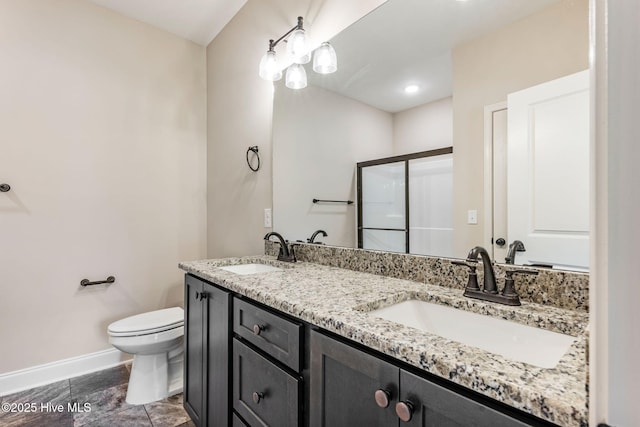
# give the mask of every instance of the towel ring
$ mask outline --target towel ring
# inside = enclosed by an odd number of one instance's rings
[[[258,146],[252,146],[247,149],[246,156],[246,160],[248,165],[251,170],[255,172],[259,170],[260,168],[260,158],[258,152]],[[253,152],[257,158],[257,165],[254,169],[249,158],[249,152]]]

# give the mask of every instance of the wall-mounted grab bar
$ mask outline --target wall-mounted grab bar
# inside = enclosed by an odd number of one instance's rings
[[[321,203],[343,203],[349,205],[353,204],[354,202],[350,200],[343,201],[339,200],[327,200],[315,199],[314,197],[313,202],[314,204]]]
[[[87,279],[83,279],[80,283],[80,285],[84,287],[94,285],[113,283],[115,282],[115,277],[113,276],[109,276],[103,281],[96,281],[92,282]]]

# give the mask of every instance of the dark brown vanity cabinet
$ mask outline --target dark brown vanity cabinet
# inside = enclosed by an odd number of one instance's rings
[[[530,425],[402,369],[394,365],[316,331],[311,331],[311,366],[310,423],[311,427],[389,426],[412,426],[465,427],[478,426],[496,427],[525,426]]]
[[[229,425],[230,407],[229,403],[230,385],[229,359],[230,347],[231,293],[189,275],[185,275],[185,297],[184,301],[185,317],[184,398],[184,407],[197,427]]]

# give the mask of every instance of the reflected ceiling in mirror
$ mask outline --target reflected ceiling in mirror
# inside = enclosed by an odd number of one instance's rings
[[[451,50],[456,46],[477,38],[496,29],[507,25],[557,2],[557,0],[471,0],[466,2],[454,0],[426,1],[421,0],[390,0],[333,38],[331,42],[338,53],[339,63],[338,71],[332,75],[322,75],[307,72],[309,84],[332,91],[390,113],[394,113],[450,96],[452,92]],[[412,84],[418,87],[416,92],[407,94],[404,89]]]

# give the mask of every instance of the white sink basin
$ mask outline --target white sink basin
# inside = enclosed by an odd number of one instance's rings
[[[244,264],[234,265],[219,267],[220,269],[241,275],[245,275],[261,273],[277,271],[283,270],[280,268],[265,264],[251,263],[253,264]]]
[[[408,300],[386,307],[372,311],[371,315],[425,331],[451,340],[501,355],[511,360],[522,362],[544,368],[554,368],[576,339],[571,336],[536,328],[501,319],[417,300]]]

